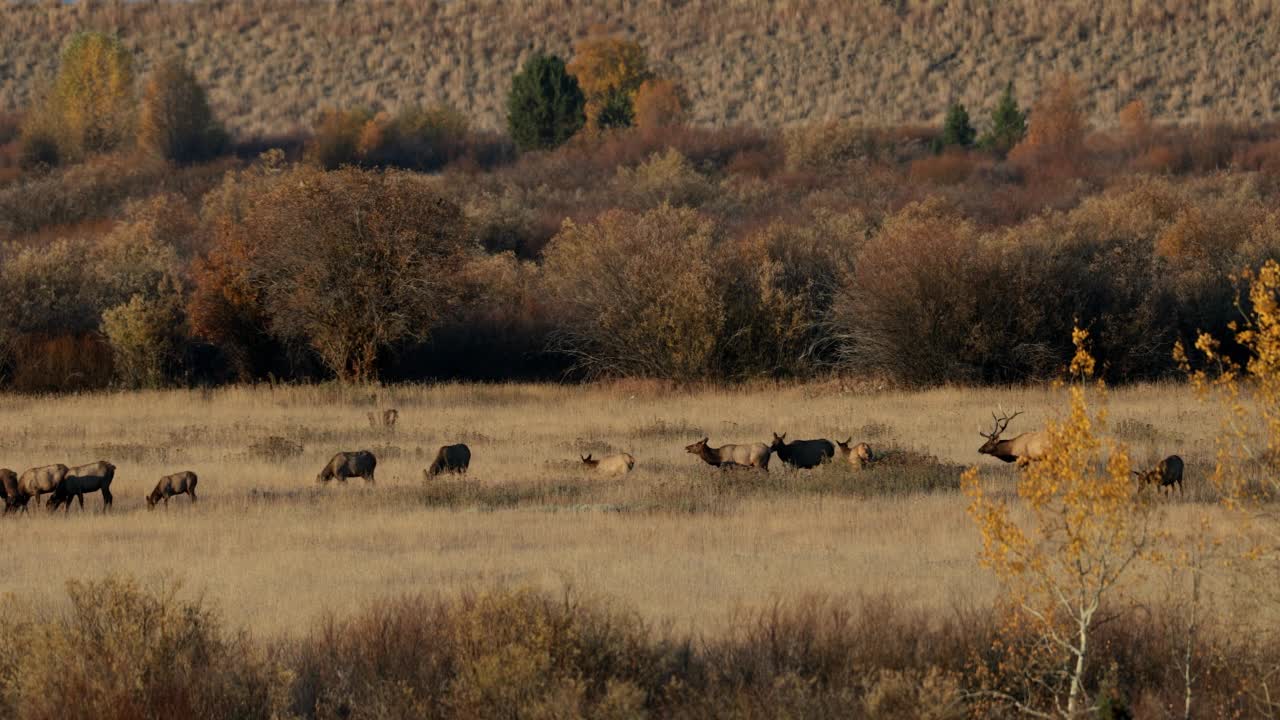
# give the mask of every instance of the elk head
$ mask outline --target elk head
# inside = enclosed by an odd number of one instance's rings
[[[580,458],[586,467],[594,467],[598,464],[599,460],[593,460],[591,452],[585,456],[580,455]]]
[[[686,452],[693,454],[701,454],[704,448],[706,448],[709,438],[704,437],[704,438],[690,445],[686,446]]]
[[[978,452],[982,454],[995,454],[999,443],[1001,434],[1006,430],[1008,425],[1012,420],[1022,413],[1021,411],[1015,412],[1011,415],[1004,412],[1001,408],[1001,416],[997,416],[993,411],[994,427],[990,434],[979,431],[979,435],[986,438],[986,442],[979,448]]]
[[[777,451],[778,449],[786,446],[785,440],[786,434],[785,432],[780,435],[776,433],[773,433],[773,439],[771,445],[771,450]]]

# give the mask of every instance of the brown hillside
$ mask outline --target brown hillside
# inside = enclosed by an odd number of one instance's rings
[[[645,44],[657,65],[685,79],[698,123],[771,126],[840,117],[859,117],[874,124],[939,122],[949,101],[961,100],[981,119],[1005,83],[1011,80],[1024,103],[1048,76],[1068,69],[1081,80],[1094,124],[1111,124],[1118,110],[1134,98],[1144,99],[1156,118],[1167,121],[1259,121],[1280,118],[1280,74],[1274,73],[1273,50],[1280,46],[1280,1],[1234,0],[1198,3],[1153,0],[1044,2],[809,0],[724,3],[714,0],[668,3],[562,0],[435,2],[298,2],[244,0],[201,3],[4,3],[0,10],[0,111],[23,109],[56,64],[57,49],[77,29],[117,30],[137,52],[144,72],[157,58],[180,49],[211,88],[212,101],[234,130],[276,134],[310,122],[320,107],[366,103],[386,107],[442,101],[472,114],[480,127],[501,127],[509,78],[519,63],[536,48],[568,55],[572,41],[596,26],[625,31]]]

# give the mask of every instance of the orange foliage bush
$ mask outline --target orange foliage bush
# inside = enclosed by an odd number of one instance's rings
[[[975,170],[975,162],[969,154],[962,151],[950,151],[940,155],[923,157],[912,162],[909,171],[909,176],[913,181],[944,185],[954,185],[966,181]]]
[[[594,35],[575,43],[573,60],[567,65],[568,72],[575,76],[586,98],[585,111],[588,129],[599,130],[605,127],[631,124],[608,116],[615,112],[632,113],[639,88],[651,77],[645,50],[639,43],[627,40],[615,35]]]
[[[1050,83],[1041,94],[1031,112],[1027,137],[1010,153],[1010,161],[1029,171],[1048,176],[1068,176],[1076,174],[1081,170],[1081,158],[1087,126],[1085,113],[1081,104],[1082,93],[1078,81],[1068,75],[1063,75]]]
[[[688,101],[683,87],[677,81],[669,79],[651,79],[644,82],[638,90],[635,101],[635,123],[641,130],[650,132],[685,124]]]

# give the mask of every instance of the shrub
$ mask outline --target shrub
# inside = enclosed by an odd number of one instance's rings
[[[655,78],[644,81],[638,89],[634,105],[636,126],[641,130],[647,132],[656,132],[668,128],[682,126],[685,122],[689,102],[683,87],[676,80]]]
[[[40,105],[28,115],[29,129],[25,132],[30,158],[34,160],[41,152],[36,151],[52,140],[58,147],[58,159],[78,159],[89,153],[109,151],[123,145],[132,135],[136,109],[132,55],[117,38],[95,32],[80,32],[72,37],[63,51],[58,72],[51,91]]]
[[[957,185],[969,179],[975,168],[974,160],[969,154],[961,151],[949,151],[939,155],[919,158],[911,163],[908,173],[911,180],[941,185]]]
[[[885,220],[883,227],[858,253],[852,275],[834,302],[833,319],[843,361],[857,370],[874,372],[916,383],[933,383],[972,376],[975,372],[964,352],[981,305],[974,291],[979,247],[976,227],[937,200],[911,205]]]
[[[68,581],[69,609],[24,622],[4,621],[0,642],[0,684],[4,689],[0,707],[6,717],[123,720],[141,717],[179,717],[214,720],[230,717],[267,720],[282,715],[286,705],[287,673],[244,635],[226,633],[218,616],[202,602],[179,600],[177,587],[150,593],[131,580],[110,579],[88,582]],[[60,669],[55,673],[46,672],[52,666]]]
[[[301,342],[312,349],[334,375],[343,380],[368,381],[376,378],[378,355],[399,342],[424,339],[447,310],[456,294],[453,279],[464,243],[464,219],[461,209],[434,192],[422,178],[408,173],[360,171],[352,168],[328,173],[302,168],[280,174],[265,185],[263,195],[251,202],[239,228],[250,249],[252,283],[260,289],[262,303],[272,330],[279,338]]]
[[[1063,75],[1051,81],[1038,100],[1032,111],[1030,128],[1024,140],[1016,146],[1009,156],[1012,161],[1025,167],[1049,174],[1072,174],[1079,171],[1086,130],[1086,118],[1081,103],[1081,92],[1077,81],[1069,75]]]
[[[17,336],[6,343],[0,342],[0,369],[7,368],[8,372],[0,371],[0,376],[6,376],[14,391],[26,393],[65,393],[99,389],[109,385],[114,375],[111,349],[95,332],[79,335],[34,333]]]
[[[368,123],[374,118],[373,112],[363,107],[349,110],[330,109],[321,112],[313,130],[306,152],[309,158],[320,167],[327,170],[332,170],[344,165],[358,164],[362,136]]]
[[[394,116],[359,108],[345,111],[333,110],[322,113],[308,147],[308,154],[312,161],[324,169],[333,170],[345,165],[358,165],[368,167],[394,167],[423,171],[436,170],[463,153],[468,133],[468,124],[465,117],[450,107],[437,106],[426,108],[409,107]]]
[[[132,388],[157,388],[165,386],[174,374],[174,366],[179,355],[183,337],[181,330],[182,320],[180,300],[174,295],[149,298],[139,294],[132,297],[128,302],[105,311],[102,316],[102,330],[112,348],[114,365],[118,379],[126,386]]]
[[[630,126],[634,115],[635,97],[642,84],[651,77],[645,50],[640,44],[614,36],[593,35],[580,41],[574,46],[574,56],[567,68],[575,77],[586,98],[585,110],[587,126],[593,130]]]
[[[143,94],[139,122],[139,145],[146,150],[173,162],[186,163],[201,161],[219,154],[227,144],[227,135],[215,119],[210,109],[204,89],[180,57],[175,56],[161,63],[151,74]]]
[[[695,211],[664,205],[643,213],[608,211],[593,223],[582,225],[567,221],[547,249],[545,267],[548,291],[561,309],[557,348],[575,358],[580,369],[590,375],[629,375],[687,380],[711,375],[716,347],[723,324],[722,276],[714,257],[715,232],[713,224]]]
[[[670,147],[665,153],[653,153],[644,163],[633,169],[619,168],[615,183],[629,198],[634,206],[641,208],[653,207],[664,203],[680,206],[698,206],[711,197],[715,190],[715,185],[698,172],[678,150]]]
[[[507,118],[510,135],[520,149],[526,150],[555,148],[562,144],[585,124],[584,106],[585,99],[577,80],[566,72],[564,61],[555,55],[534,54],[513,78],[507,102]]]
[[[792,170],[820,170],[839,167],[852,161],[873,158],[877,151],[877,141],[874,133],[857,121],[838,121],[821,124],[792,127],[784,131],[784,142],[787,167]]]

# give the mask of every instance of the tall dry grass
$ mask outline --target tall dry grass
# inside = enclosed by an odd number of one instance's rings
[[[722,627],[732,610],[804,592],[894,594],[913,607],[938,610],[958,600],[990,601],[995,585],[975,565],[977,542],[956,489],[961,466],[979,461],[977,430],[997,404],[1027,411],[1011,432],[1043,424],[1060,400],[1051,389],[1029,388],[857,394],[834,383],[682,391],[647,382],[579,387],[527,385],[356,388],[339,386],[230,388],[221,390],[4,397],[7,422],[0,428],[1,466],[15,468],[106,459],[117,465],[112,515],[99,515],[100,500],[90,497],[86,514],[50,517],[41,510],[0,522],[12,552],[0,589],[34,602],[57,594],[62,579],[125,572],[141,578],[178,577],[222,604],[230,621],[267,633],[302,628],[321,611],[348,609],[403,592],[529,586],[555,591],[568,585],[621,598],[650,620],[674,622],[679,629]],[[1181,385],[1149,385],[1115,390],[1111,409],[1115,430],[1142,463],[1176,451],[1188,460],[1188,497],[1172,500],[1175,525],[1181,503],[1202,500],[1216,426]],[[866,472],[831,465],[805,474],[775,466],[767,475],[715,471],[684,451],[684,445],[708,435],[713,443],[763,441],[772,433],[868,441],[885,459]],[[378,483],[316,486],[315,474],[335,451],[368,448],[379,456]],[[200,503],[175,498],[168,509],[148,512],[142,499],[162,475],[186,469],[200,475]],[[473,449],[472,469],[465,478],[425,482],[421,476],[439,444],[462,441]],[[639,459],[635,472],[618,479],[593,478],[580,469],[579,454],[629,451]],[[390,406],[401,412],[394,431],[370,426],[367,411]],[[992,467],[992,481],[1001,487],[1012,479],[1010,468]]]
[[[276,134],[309,124],[324,107],[360,104],[414,105],[451,104],[489,129],[503,126],[505,91],[520,62],[537,49],[570,58],[573,42],[594,27],[625,30],[648,48],[651,64],[682,81],[691,102],[690,118],[698,124],[774,126],[858,116],[876,125],[940,121],[949,103],[964,102],[975,117],[983,117],[1010,80],[1024,103],[1046,79],[1071,68],[1086,89],[1085,108],[1094,121],[1109,124],[1129,102],[1141,98],[1156,117],[1178,121],[1274,119],[1280,111],[1280,83],[1271,70],[1280,17],[1274,0],[1205,3],[1113,2],[1098,0],[1047,4],[1030,0],[994,4],[969,0],[884,2],[816,0],[802,2],[724,3],[700,0],[672,7],[607,0],[417,3],[321,3],[248,1],[231,3],[4,3],[0,13],[0,111],[25,108],[53,69],[61,42],[78,28],[115,31],[138,53],[141,75],[169,53],[180,51],[209,90],[215,112],[240,134]]]

